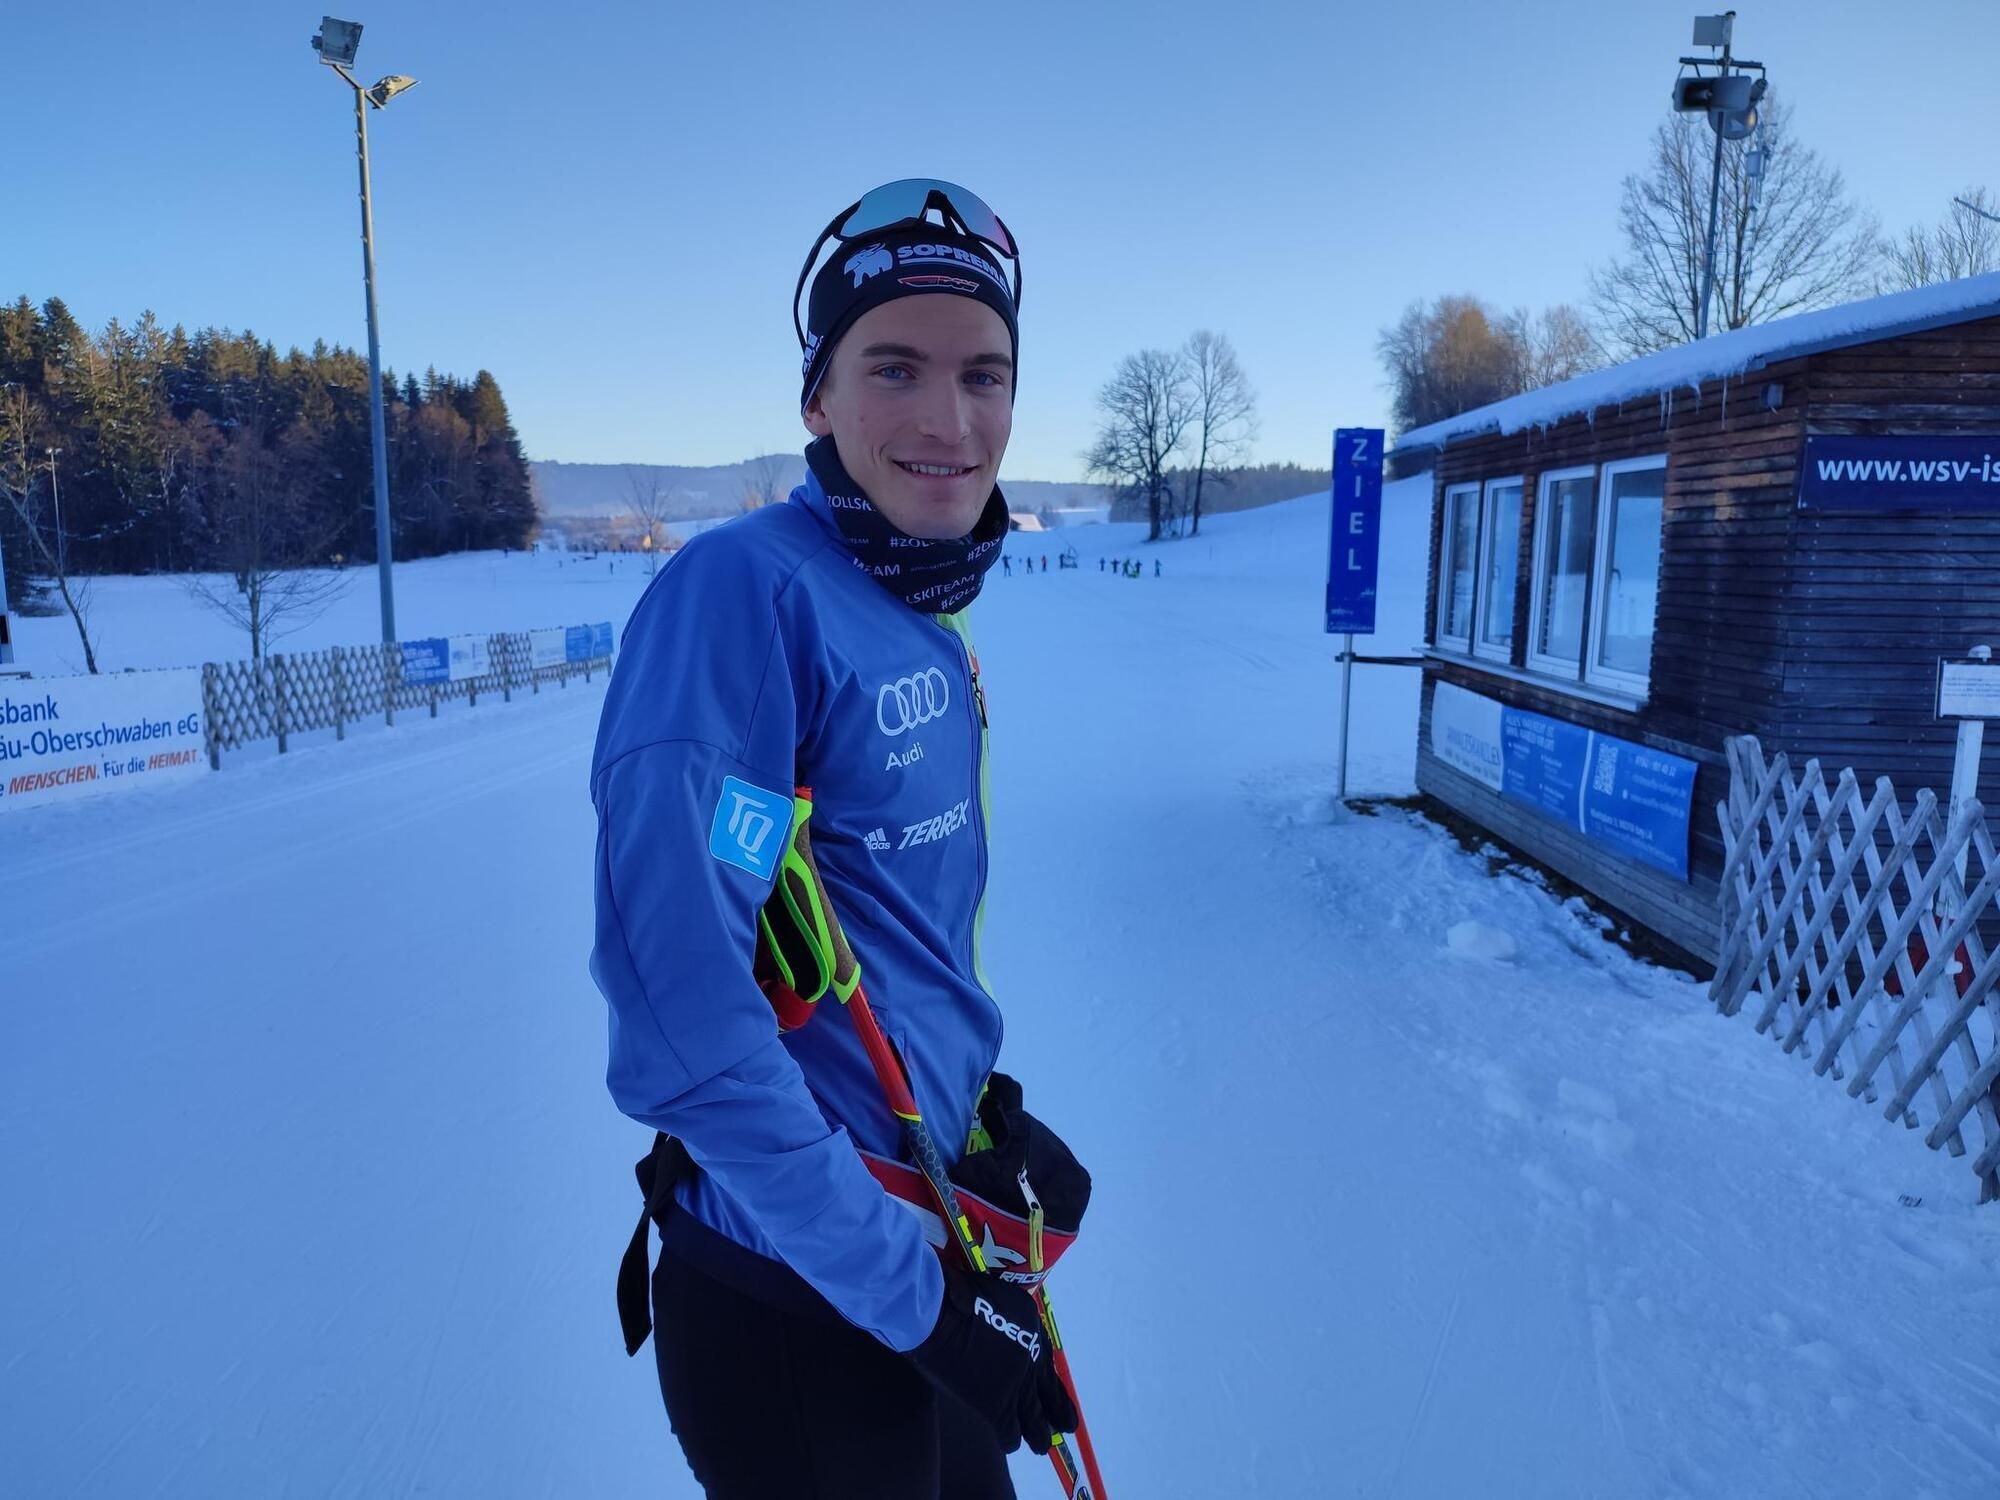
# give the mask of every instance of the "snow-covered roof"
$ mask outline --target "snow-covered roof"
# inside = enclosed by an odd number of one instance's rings
[[[1938,285],[1885,295],[1726,332],[1512,397],[1403,433],[1396,445],[1399,450],[1442,446],[1451,439],[1485,431],[1509,434],[1634,399],[1756,370],[1776,360],[1893,337],[2000,314],[2000,271]]]

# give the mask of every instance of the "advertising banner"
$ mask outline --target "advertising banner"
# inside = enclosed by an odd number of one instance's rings
[[[593,657],[608,660],[612,656],[614,648],[614,630],[611,622],[599,622],[591,627],[593,635]]]
[[[537,669],[565,664],[567,660],[567,630],[562,628],[536,630],[529,632],[531,666]]]
[[[1909,436],[1807,435],[1798,504],[1803,509],[1929,510],[1933,511],[2000,510],[2000,436],[1961,435]]]
[[[73,677],[0,680],[0,809],[40,805],[67,797],[198,776],[208,772],[200,669],[186,669]]]
[[[449,675],[451,682],[491,676],[491,668],[488,637],[481,635],[466,635],[449,638]]]
[[[1559,822],[1626,857],[1686,880],[1696,762],[1530,711],[1516,709],[1444,682],[1434,688],[1430,740],[1433,755],[1509,799]]]
[[[435,685],[451,681],[449,642],[442,637],[400,642],[404,683],[420,685]]]

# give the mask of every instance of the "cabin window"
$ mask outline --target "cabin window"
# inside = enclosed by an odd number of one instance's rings
[[[1504,662],[1512,661],[1512,654],[1522,511],[1523,480],[1517,478],[1489,480],[1485,483],[1479,553],[1480,559],[1477,606],[1478,628],[1474,649],[1476,655]]]
[[[1528,657],[1531,668],[1572,678],[1580,676],[1592,562],[1596,477],[1593,467],[1547,472],[1539,479]]]
[[[1589,664],[1585,675],[1590,682],[1644,697],[1648,687],[1662,547],[1666,458],[1657,456],[1606,464],[1600,477]]]
[[[1479,485],[1464,485],[1447,489],[1445,496],[1437,630],[1439,644],[1470,651],[1478,521]]]

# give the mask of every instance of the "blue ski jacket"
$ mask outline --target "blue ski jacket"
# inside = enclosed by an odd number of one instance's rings
[[[761,509],[690,540],[650,584],[628,623],[602,715],[591,772],[596,821],[594,978],[609,1004],[609,1089],[623,1113],[681,1139],[700,1170],[677,1190],[680,1207],[740,1247],[788,1266],[846,1318],[900,1352],[915,1347],[935,1326],[943,1274],[917,1217],[870,1176],[855,1148],[900,1159],[901,1135],[849,1019],[830,996],[812,1023],[783,1036],[752,974],[757,915],[773,887],[796,784],[813,788],[812,844],[828,893],[859,960],[872,1007],[909,1069],[918,1103],[949,1160],[963,1150],[983,1084],[998,1058],[1003,1022],[980,969],[978,938],[987,866],[984,703],[965,619],[915,611],[861,570],[835,526],[824,491],[812,473],[784,505]]]

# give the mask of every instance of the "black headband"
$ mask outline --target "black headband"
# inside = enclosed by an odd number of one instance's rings
[[[867,311],[903,296],[945,292],[975,298],[997,311],[1008,329],[1012,355],[1018,372],[1018,332],[1014,296],[998,256],[983,242],[926,221],[912,221],[842,243],[813,280],[809,302],[802,376],[802,408],[809,403],[825,374],[838,340]]]

